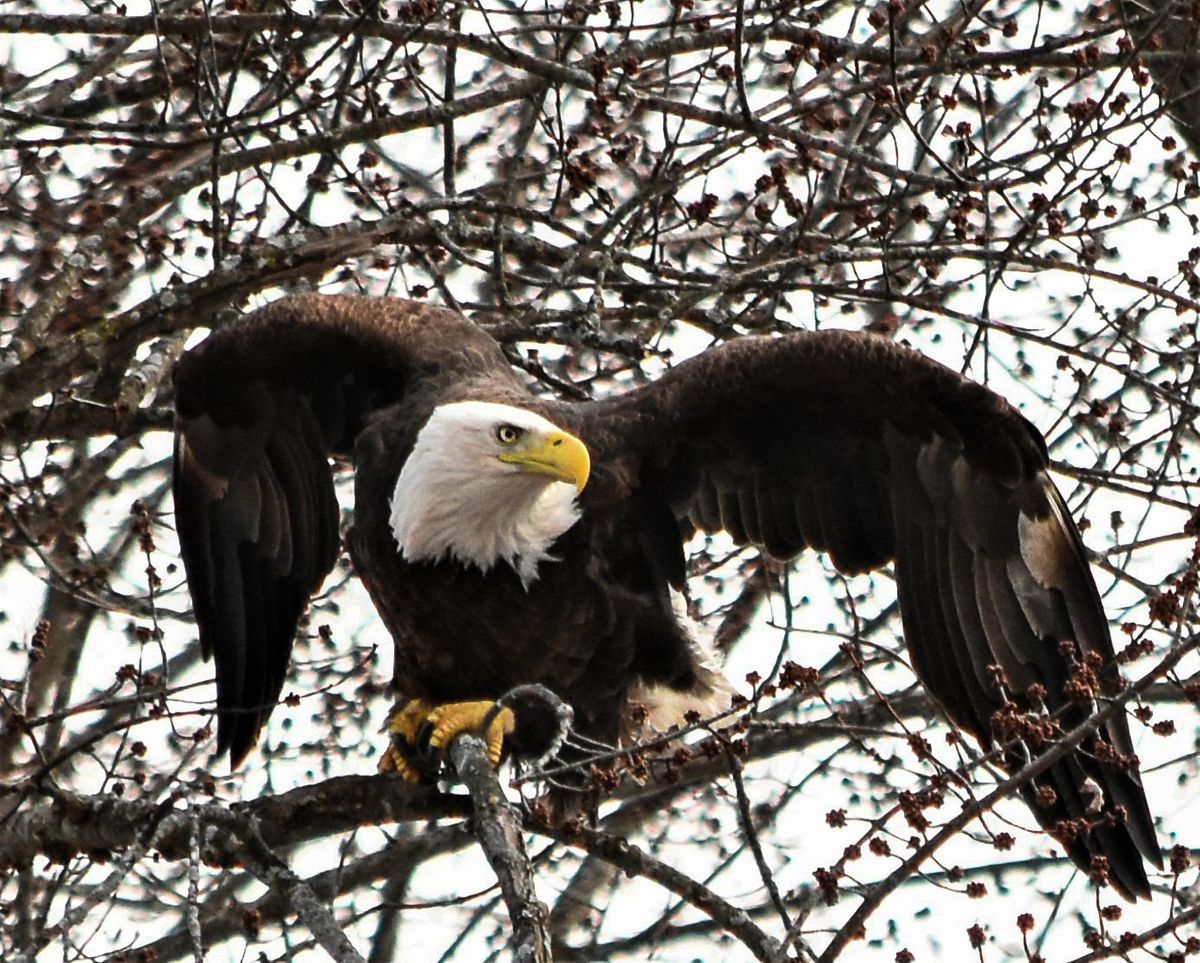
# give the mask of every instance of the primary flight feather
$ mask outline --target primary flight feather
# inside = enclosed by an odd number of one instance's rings
[[[686,581],[684,542],[697,531],[719,532],[785,560],[808,548],[824,551],[843,573],[865,572],[894,562],[905,637],[916,672],[954,721],[987,745],[1009,740],[1004,760],[1013,767],[1037,750],[993,729],[997,716],[1046,713],[1067,730],[1120,688],[1109,631],[1078,532],[1049,476],[1045,441],[1003,398],[910,350],[869,334],[825,332],[739,339],[680,364],[649,385],[598,402],[566,402],[531,395],[490,336],[454,312],[397,299],[306,295],[285,298],[212,336],[182,357],[175,369],[177,432],[174,486],[177,527],[204,654],[216,658],[219,748],[237,763],[249,752],[279,697],[298,620],[339,554],[338,513],[328,456],[349,456],[355,466],[355,510],[348,551],[396,645],[395,767],[412,779],[429,773],[415,744],[433,726],[435,746],[478,724],[491,701],[521,684],[544,684],[572,707],[578,734],[612,744],[620,738],[630,702],[648,703],[657,716],[727,708],[730,690],[710,653],[687,632],[671,599]],[[1119,713],[1024,791],[1032,812],[1085,870],[1106,864],[1110,883],[1126,897],[1149,894],[1144,860],[1162,865],[1125,718]],[[503,750],[537,754],[549,745],[557,720],[531,702],[497,719],[488,737],[494,762]],[[1091,672],[1097,683],[1080,698],[1080,671]]]

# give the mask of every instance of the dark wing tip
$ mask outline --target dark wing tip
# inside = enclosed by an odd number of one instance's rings
[[[241,766],[257,743],[259,735],[265,721],[261,712],[251,710],[223,709],[218,714],[218,738],[217,753],[218,757],[227,754],[231,771],[235,771]]]

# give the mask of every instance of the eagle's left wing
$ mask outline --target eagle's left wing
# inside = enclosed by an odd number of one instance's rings
[[[810,547],[826,552],[842,572],[864,572],[894,561],[905,636],[915,671],[954,720],[986,745],[1008,742],[1016,731],[993,728],[1009,697],[1024,711],[1035,710],[1026,693],[1035,682],[1045,690],[1045,705],[1065,730],[1084,718],[1121,684],[1106,620],[1077,530],[1049,475],[1045,442],[1030,424],[997,395],[907,348],[873,336],[842,331],[773,338],[743,338],[684,362],[650,385],[595,407],[597,419],[621,437],[627,474],[638,479],[641,495],[669,502],[686,531],[725,531],[740,543],[752,543],[783,559]],[[1106,858],[1112,885],[1126,896],[1149,893],[1141,856],[1161,865],[1153,823],[1138,776],[1127,720],[1122,712],[1027,788],[1025,796],[1039,821],[1062,841],[1074,861],[1087,870],[1096,856]],[[1011,744],[1007,757],[1011,765],[1046,746]]]

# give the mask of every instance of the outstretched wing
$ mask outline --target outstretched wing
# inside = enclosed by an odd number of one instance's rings
[[[642,490],[667,500],[687,530],[724,531],[741,543],[754,543],[781,559],[812,547],[826,552],[842,572],[864,572],[894,561],[906,640],[916,672],[954,720],[985,743],[1006,742],[1020,730],[1019,719],[999,733],[992,722],[1009,697],[1024,711],[1032,707],[1026,693],[1035,682],[1045,689],[1045,705],[1068,729],[1120,686],[1108,627],[1077,529],[1050,477],[1044,439],[999,396],[910,350],[875,336],[829,331],[772,339],[743,338],[680,365],[646,388],[598,406],[598,422],[622,426],[621,440]],[[1147,895],[1149,886],[1140,854],[1161,866],[1153,824],[1136,769],[1126,717],[1122,714],[1042,776],[1025,794],[1037,819],[1063,842],[1074,862],[1089,869],[1093,856],[1107,856],[1112,885],[1125,895]],[[1011,766],[1039,747],[1023,746],[1006,753]],[[1090,692],[1067,686],[1097,678]]]
[[[177,423],[174,489],[177,531],[205,658],[215,656],[218,700],[218,749],[238,764],[252,748],[281,691],[297,624],[311,595],[317,591],[337,559],[339,514],[327,455],[348,453],[369,414],[402,400],[407,393],[474,376],[513,377],[496,343],[464,318],[451,312],[395,299],[303,295],[283,299],[207,339],[180,359],[175,369]]]

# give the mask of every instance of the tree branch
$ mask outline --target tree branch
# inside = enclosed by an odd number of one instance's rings
[[[488,760],[486,745],[480,737],[468,733],[458,736],[451,744],[449,753],[452,764],[470,794],[474,809],[473,827],[477,839],[495,873],[513,925],[512,949],[515,960],[549,963],[551,955],[547,907],[536,897],[532,867],[525,849],[520,819],[505,797],[495,770]]]
[[[211,865],[236,866],[242,861],[241,836],[252,823],[257,823],[266,846],[290,846],[365,826],[469,814],[464,797],[441,793],[432,788],[413,785],[391,775],[337,777],[283,793],[227,806],[218,802],[202,806],[199,814],[203,859]],[[42,855],[64,862],[76,854],[87,852],[120,852],[136,844],[149,821],[162,804],[147,800],[126,800],[110,795],[84,796],[61,792],[21,809],[22,803],[38,794],[36,789],[0,786],[0,845],[4,864],[23,865]],[[169,860],[188,859],[191,827],[187,810],[175,809],[161,820],[147,845]]]
[[[295,911],[317,941],[336,963],[367,963],[345,935],[330,911],[317,897],[307,882],[296,875],[287,864],[264,842],[257,819],[250,818],[243,832],[246,847],[242,850],[249,868],[271,890],[278,893],[285,903]]]

